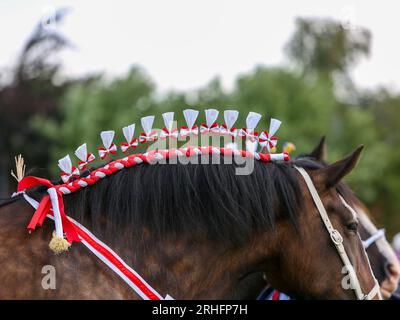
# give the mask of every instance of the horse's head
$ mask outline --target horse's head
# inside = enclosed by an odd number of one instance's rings
[[[347,201],[351,202],[354,209],[357,213],[359,224],[359,234],[364,243],[365,248],[367,253],[374,273],[381,286],[381,290],[383,298],[389,298],[390,296],[397,288],[400,276],[400,264],[395,253],[385,237],[383,232],[379,230],[371,220],[371,216],[368,209],[351,191],[344,183],[342,186],[346,194]],[[322,137],[320,141],[311,153],[303,155],[302,157],[311,158],[325,166],[328,165],[327,158],[327,147],[325,137]]]
[[[375,281],[363,245],[358,235],[358,219],[343,200],[336,187],[341,181],[356,166],[362,150],[361,146],[348,157],[333,164],[323,167],[313,165],[314,161],[299,159],[292,162],[295,166],[304,168],[308,173],[315,187],[314,192],[306,183],[302,175],[298,174],[302,192],[302,196],[305,200],[304,207],[299,215],[299,237],[295,236],[296,232],[295,228],[291,228],[286,220],[280,220],[276,240],[280,243],[275,247],[281,249],[277,252],[274,263],[270,263],[266,274],[267,280],[274,286],[281,289],[294,297],[311,298],[354,298],[354,286],[350,285],[349,275],[354,276],[353,268],[358,279],[361,291],[367,295],[374,287]],[[340,234],[328,232],[329,224],[325,226],[323,221],[327,218],[319,212],[324,210],[321,205],[317,208],[316,201],[310,193],[317,192],[324,208],[333,226]],[[343,246],[338,251],[346,251],[349,261],[344,257],[339,255],[335,243],[342,242]]]

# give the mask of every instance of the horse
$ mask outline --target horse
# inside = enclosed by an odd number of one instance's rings
[[[223,156],[217,164],[187,164],[151,165],[144,163],[116,172],[92,186],[64,196],[65,210],[69,216],[90,230],[116,252],[159,292],[177,299],[242,299],[265,283],[255,279],[242,285],[243,281],[262,271],[273,286],[294,296],[301,296],[308,299],[348,299],[379,298],[375,291],[376,283],[361,241],[357,233],[357,221],[340,199],[336,186],[355,168],[363,147],[359,147],[349,156],[323,168],[314,170],[301,160],[282,161],[266,163],[255,161],[253,172],[248,175],[235,175],[236,162],[226,164]],[[75,243],[66,254],[54,255],[47,246],[52,230],[48,223],[44,223],[41,229],[31,233],[23,232],[35,211],[20,193],[0,205],[0,256],[3,262],[0,272],[0,299],[139,299],[138,295],[80,243]],[[26,195],[39,202],[46,194],[47,187],[37,186],[26,190]],[[350,266],[349,274],[358,284],[358,292],[343,286],[343,280]],[[56,280],[54,286],[46,287],[47,271],[52,270]]]
[[[357,213],[359,220],[359,231],[361,239],[367,244],[366,249],[371,265],[373,271],[380,285],[383,298],[389,299],[392,293],[396,291],[400,278],[400,264],[393,249],[387,240],[382,231],[378,230],[372,220],[370,212],[366,205],[352,193],[347,184],[343,183],[343,188],[348,189],[346,193],[349,199],[346,199],[352,206]],[[327,148],[326,137],[323,136],[315,148],[308,154],[304,154],[298,157],[304,157],[314,159],[318,162],[324,165],[328,165],[327,156]],[[370,239],[375,241],[367,241]]]
[[[359,223],[358,231],[363,242],[371,264],[372,269],[380,285],[381,294],[384,299],[389,299],[392,294],[397,288],[400,276],[400,264],[393,250],[384,235],[383,230],[378,230],[372,221],[367,207],[355,196],[346,183],[342,182],[339,189],[341,194],[356,212],[358,217]],[[316,162],[315,168],[328,165],[327,156],[327,146],[325,136],[323,136],[315,148],[309,153],[299,155],[296,159],[305,159]],[[268,286],[261,296],[258,292],[259,297],[272,297],[284,299],[288,297],[278,293]]]

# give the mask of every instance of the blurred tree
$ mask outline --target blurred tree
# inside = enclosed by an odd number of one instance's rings
[[[398,147],[400,143],[400,95],[392,93],[385,89],[381,88],[372,93],[371,92],[364,94],[364,100],[361,102],[365,103],[367,109],[373,112],[375,121],[373,128],[379,133],[379,143],[385,147],[380,153],[376,153],[375,163],[370,166],[374,167],[381,162],[387,163],[385,170],[380,172],[373,170],[377,183],[375,183],[376,191],[379,194],[374,203],[376,210],[381,213],[381,219],[385,226],[389,226],[389,230],[400,230],[400,219],[399,215],[400,209],[400,203],[397,198],[400,190],[400,150]]]
[[[327,19],[312,19],[298,18],[296,21],[296,30],[289,42],[286,48],[288,55],[300,68],[303,72],[309,74],[315,72],[330,75],[336,71],[343,73],[347,73],[349,69],[355,65],[361,57],[369,55],[370,51],[371,33],[366,29],[361,28],[351,29],[344,28],[339,22]]]
[[[61,121],[54,119],[50,120],[46,117],[36,116],[33,122],[34,127],[40,129],[46,138],[54,142],[54,146],[51,149],[51,159],[55,162],[67,153],[71,153],[82,143],[86,142],[89,150],[95,151],[101,144],[99,133],[103,130],[116,130],[116,140],[121,141],[125,140],[120,129],[135,122],[140,124],[140,118],[153,113],[155,106],[152,95],[154,87],[150,79],[139,68],[133,67],[126,77],[113,80],[109,82],[105,81],[100,77],[95,78],[83,84],[79,83],[71,86],[63,101],[63,107],[61,111]],[[135,134],[138,134],[139,128],[137,128]]]
[[[49,159],[48,152],[50,145],[50,140],[43,137],[38,130],[30,126],[30,119],[35,115],[39,114],[48,118],[57,118],[60,98],[70,83],[67,81],[56,85],[56,78],[60,65],[52,60],[57,52],[68,45],[68,41],[61,35],[51,29],[46,29],[42,22],[39,22],[23,48],[16,65],[12,72],[11,82],[0,87],[0,136],[4,138],[0,139],[0,194],[8,194],[10,190],[10,171],[14,164],[14,155],[22,153],[30,168],[38,166],[46,168]],[[54,17],[54,22],[59,23],[63,19],[67,11],[59,10]]]

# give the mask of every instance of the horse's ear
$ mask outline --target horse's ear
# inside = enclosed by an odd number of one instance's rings
[[[322,136],[319,142],[312,152],[309,154],[308,155],[308,156],[313,158],[320,162],[326,162],[327,160],[327,152],[326,137],[324,136]]]
[[[354,169],[358,162],[360,158],[362,151],[365,146],[361,145],[351,154],[345,158],[325,167],[321,169],[316,170],[315,174],[317,178],[318,184],[322,183],[321,187],[330,188],[334,187],[338,183],[348,174]]]

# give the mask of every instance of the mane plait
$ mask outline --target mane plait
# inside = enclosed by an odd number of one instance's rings
[[[132,154],[111,162],[90,172],[87,176],[81,177],[79,171],[84,169],[97,158],[88,151],[85,143],[76,149],[75,154],[79,160],[77,166],[73,165],[70,156],[68,155],[59,160],[63,184],[53,185],[49,180],[33,177],[27,177],[20,182],[18,188],[19,192],[36,185],[44,185],[48,187],[47,191],[49,195],[43,198],[39,207],[28,226],[31,231],[40,226],[47,214],[53,215],[55,222],[55,231],[53,245],[55,253],[67,250],[72,242],[80,240],[64,211],[63,195],[72,193],[82,188],[90,186],[122,169],[143,163],[153,164],[168,159],[184,157],[188,158],[203,155],[235,156],[236,157],[251,158],[265,162],[274,161],[286,161],[290,160],[288,152],[274,153],[276,149],[278,138],[274,135],[282,122],[276,119],[271,119],[269,131],[262,130],[260,134],[255,130],[262,116],[254,112],[249,113],[246,120],[246,127],[237,130],[234,126],[239,114],[237,110],[224,110],[224,117],[225,123],[218,125],[217,120],[220,112],[214,108],[205,110],[205,122],[199,127],[195,124],[199,111],[188,109],[183,111],[186,124],[179,129],[173,129],[174,112],[163,113],[165,127],[159,131],[153,130],[154,116],[147,116],[140,119],[143,130],[136,139],[135,134],[136,125],[132,124],[122,129],[126,141],[120,144],[120,150],[125,153],[136,148],[139,144],[150,143],[160,139],[185,139],[207,134],[230,137],[232,141],[229,146],[224,148],[209,146],[188,147],[180,148],[158,149],[143,153]],[[109,160],[111,154],[117,154],[119,147],[113,142],[115,133],[112,129],[100,133],[103,146],[98,149],[99,159],[104,160]],[[234,139],[246,139],[246,150],[238,150]],[[257,152],[259,146],[261,150]]]
[[[269,159],[271,160],[288,158],[288,152],[276,153],[278,138],[274,135],[281,125],[281,121],[272,118],[270,122],[269,131],[261,130],[259,134],[255,129],[262,117],[259,113],[249,112],[246,121],[246,127],[239,128],[233,127],[240,113],[235,110],[224,110],[224,122],[220,126],[217,122],[219,111],[215,109],[209,109],[205,110],[205,122],[199,126],[195,124],[199,111],[191,109],[187,109],[182,112],[187,124],[179,128],[173,128],[174,116],[174,112],[167,112],[162,114],[165,126],[159,131],[153,130],[154,116],[148,116],[141,118],[141,125],[143,130],[138,137],[135,137],[136,124],[132,124],[121,129],[126,140],[120,143],[120,150],[125,154],[131,152],[138,147],[139,144],[152,143],[159,139],[162,140],[171,139],[176,140],[180,139],[184,140],[203,135],[209,134],[219,136],[226,136],[231,138],[232,142],[225,146],[225,148],[237,149],[236,139],[242,139],[246,140],[246,149],[253,154],[275,154]],[[78,162],[77,166],[73,166],[69,155],[59,161],[59,165],[62,171],[61,175],[65,184],[79,176],[79,170],[84,170],[92,162],[96,159],[95,155],[87,151],[87,145],[84,143],[76,149],[75,154],[78,158]],[[110,130],[100,132],[100,134],[103,145],[98,148],[98,152],[100,160],[109,160],[111,155],[117,154],[118,148],[114,141],[115,131]],[[261,153],[257,153],[257,149],[260,149]]]

